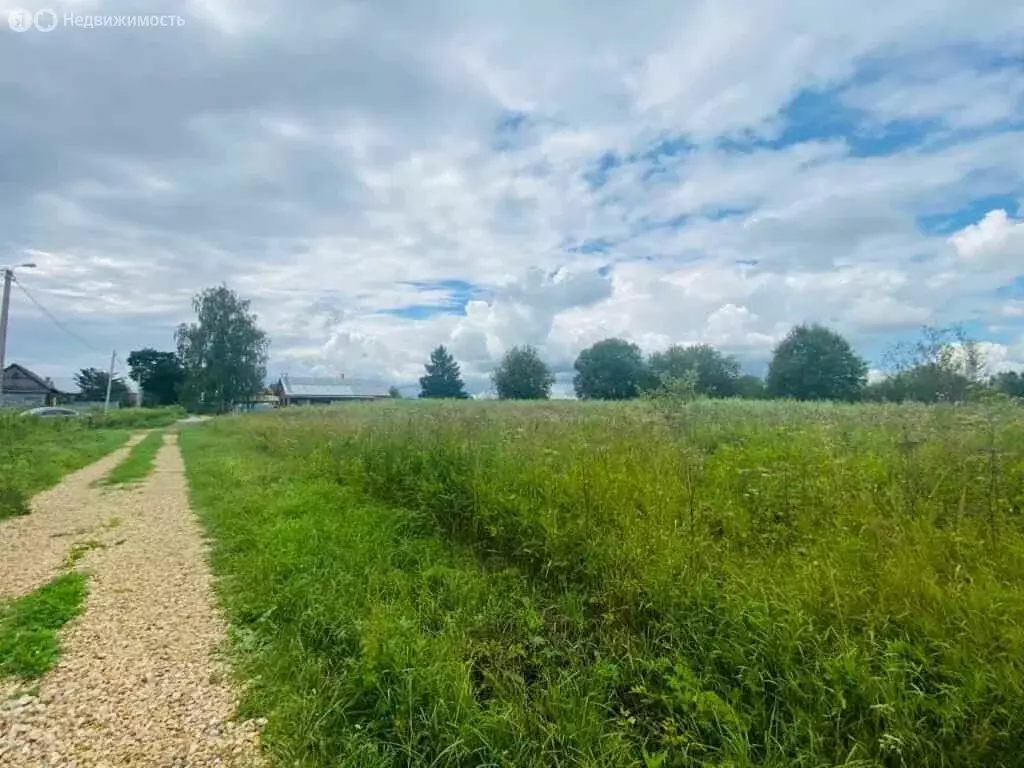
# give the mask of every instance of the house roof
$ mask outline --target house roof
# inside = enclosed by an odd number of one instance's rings
[[[9,376],[11,372],[16,371],[26,378],[30,379],[42,389],[52,394],[63,394],[53,384],[37,374],[21,365],[16,363],[12,363],[5,368],[3,372],[3,385],[4,391],[11,392],[18,392],[15,382],[9,382]]]
[[[281,389],[287,397],[318,399],[346,399],[385,398],[389,397],[389,386],[384,382],[366,379],[292,377],[285,375],[280,378]]]

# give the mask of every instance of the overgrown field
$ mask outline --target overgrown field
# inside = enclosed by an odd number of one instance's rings
[[[123,444],[130,433],[124,429],[108,427],[96,428],[83,419],[44,419],[21,416],[17,414],[0,414],[0,520],[11,516],[28,513],[28,499],[34,494],[57,483],[63,476],[100,458]]]
[[[1024,764],[1024,427],[1021,410],[700,402],[686,406],[571,404],[402,403],[224,418],[181,434],[195,502],[215,543],[214,559],[241,676],[252,681],[245,703],[248,714],[269,717],[265,742],[283,766],[1004,766]]]

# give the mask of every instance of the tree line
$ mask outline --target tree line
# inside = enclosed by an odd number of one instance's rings
[[[918,342],[897,344],[887,355],[888,374],[880,381],[868,383],[868,364],[839,332],[817,324],[796,325],[774,349],[765,378],[743,373],[739,360],[707,344],[675,345],[645,357],[638,345],[620,338],[606,338],[581,351],[574,364],[573,388],[579,399],[624,400],[662,392],[695,397],[893,402],[964,402],[997,392],[1013,398],[1024,398],[1024,373],[1012,371],[985,378],[982,349],[959,329],[925,328]],[[490,376],[499,399],[549,399],[555,377],[534,346],[516,346],[506,352]],[[420,382],[420,398],[468,398],[458,362],[443,344],[432,352]]]
[[[840,333],[818,324],[796,325],[775,348],[765,378],[744,374],[738,359],[706,344],[674,345],[645,357],[638,345],[620,338],[605,338],[580,352],[574,363],[573,387],[579,399],[624,400],[662,392],[694,397],[899,402],[962,402],[997,393],[1024,399],[1024,372],[1010,371],[986,378],[982,348],[958,329],[925,328],[917,341],[894,346],[886,356],[887,376],[868,384],[868,364]],[[195,412],[226,412],[237,403],[254,401],[264,388],[269,338],[259,327],[249,303],[224,285],[204,290],[192,298],[196,321],[178,326],[174,334],[175,350],[137,349],[128,355],[129,376],[142,390],[142,406],[181,405]],[[556,378],[535,347],[525,345],[508,349],[491,374],[491,382],[499,399],[548,399]],[[469,398],[458,363],[444,344],[433,350],[420,380],[420,398]],[[74,376],[83,400],[102,401],[106,396],[109,373],[89,367]],[[110,383],[112,401],[125,402],[130,394],[126,383],[117,375]]]

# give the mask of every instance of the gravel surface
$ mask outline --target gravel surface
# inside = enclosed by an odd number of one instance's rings
[[[90,487],[126,457],[131,446],[140,441],[146,433],[139,433],[130,437],[126,445],[103,458],[69,475],[58,485],[35,496],[30,502],[31,514],[0,521],[0,600],[7,600],[27,593],[45,584],[57,575],[74,541],[88,539],[94,530],[101,528],[110,516],[101,502],[104,490]]]
[[[68,625],[62,634],[63,653],[57,666],[43,678],[37,690],[0,690],[0,766],[7,768],[131,766],[260,766],[258,723],[233,721],[236,701],[218,653],[226,628],[216,609],[205,548],[198,525],[188,506],[182,462],[175,436],[169,435],[157,457],[154,472],[141,487],[88,494],[90,519],[120,522],[93,530],[91,547],[76,567],[92,574],[83,615]]]

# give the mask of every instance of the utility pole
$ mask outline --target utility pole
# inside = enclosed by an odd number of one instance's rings
[[[14,269],[6,266],[3,270],[3,281],[2,304],[0,304],[0,409],[4,403],[3,393],[6,345],[11,285],[14,278]],[[32,268],[36,267],[35,263],[23,263],[17,267]]]
[[[106,414],[109,408],[111,397],[112,383],[115,369],[116,351],[112,351],[110,366],[106,391],[104,410],[104,414]]]

